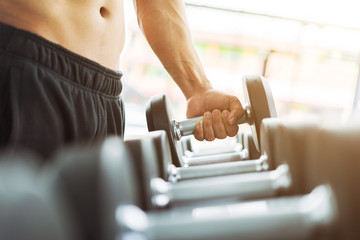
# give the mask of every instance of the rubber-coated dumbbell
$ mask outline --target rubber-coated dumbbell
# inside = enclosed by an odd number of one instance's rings
[[[191,157],[187,155],[182,156],[182,166],[186,167],[191,166],[197,166],[199,165],[210,164],[228,162],[237,161],[248,160],[249,158],[249,153],[248,149],[243,148],[239,151],[229,151],[221,153],[214,153],[208,152],[211,154],[206,154],[206,152],[203,154],[197,154],[197,156],[191,156]],[[248,139],[249,138],[244,139],[247,141]]]
[[[181,143],[183,156],[191,158],[192,157],[196,157],[200,156],[218,154],[236,152],[242,151],[244,149],[242,139],[243,132],[237,132],[239,133],[235,136],[236,142],[231,142],[231,144],[217,147],[205,148],[193,147],[193,144],[190,136],[182,137],[181,139]]]
[[[331,239],[328,232],[333,226],[333,222],[336,215],[336,199],[331,188],[328,186],[320,185],[309,194],[292,197],[282,197],[271,199],[265,199],[256,201],[242,202],[181,208],[158,212],[154,211],[147,213],[133,205],[123,205],[118,207],[116,220],[123,231],[124,236],[133,235],[139,237],[139,239],[158,240],[165,240],[169,239],[176,240],[188,239],[207,240],[215,240],[222,239],[227,240],[258,239],[281,240],[295,239],[299,240],[318,239]]]
[[[223,153],[216,153],[216,150],[212,151],[204,151],[204,153],[193,154],[193,156],[189,156],[188,152],[185,153],[185,156],[182,156],[182,162],[183,162],[182,166],[195,166],[207,164],[221,163],[235,161],[240,161],[244,160],[257,159],[260,157],[260,153],[257,150],[254,143],[251,132],[246,132],[242,134],[243,144],[239,146],[239,150],[232,148],[233,151],[230,151],[231,147],[229,146],[224,149],[222,149]],[[241,149],[240,151],[240,146],[245,146]]]
[[[287,189],[286,194],[301,194],[309,192],[316,183],[330,184],[333,189],[336,196],[336,203],[338,207],[338,217],[331,232],[332,239],[360,239],[360,233],[357,220],[360,218],[360,194],[358,189],[360,162],[358,161],[360,154],[359,141],[360,143],[360,129],[359,125],[354,126],[350,125],[342,126],[324,126],[315,120],[307,118],[303,119],[291,120],[269,119],[264,120],[262,130],[262,136],[268,136],[267,139],[262,140],[264,143],[263,148],[269,159],[274,159],[274,165],[288,163],[292,178],[292,187]]]
[[[243,155],[248,156],[246,159],[256,159],[260,157],[260,152],[256,148],[252,135],[250,131],[239,131],[235,137],[236,142],[231,142],[231,144],[222,146],[216,147],[197,148],[192,146],[191,136],[181,138],[181,144],[183,151],[183,156],[190,158],[201,156],[206,156],[217,154],[215,155],[226,153],[231,153],[243,151],[248,151]]]
[[[7,240],[77,240],[82,239],[75,232],[71,225],[72,223],[71,219],[67,218],[67,210],[64,203],[58,198],[49,191],[42,177],[42,172],[40,168],[40,162],[34,155],[24,152],[20,154],[16,152],[6,154],[2,152],[0,160],[0,240]]]
[[[160,177],[166,181],[176,182],[188,179],[208,177],[243,173],[250,172],[257,172],[267,170],[269,169],[267,158],[266,156],[261,156],[255,160],[249,160],[229,162],[208,164],[188,167],[176,167],[173,165],[169,142],[165,131],[161,130],[150,132],[147,137],[152,139],[156,152],[156,158],[157,162],[156,164],[159,168]],[[207,161],[206,157],[203,157],[205,163],[206,159]]]
[[[111,145],[103,146],[99,152],[89,148],[76,154],[65,154],[56,170],[57,185],[48,189],[57,191],[52,200],[61,198],[59,209],[67,209],[66,213],[75,216],[68,221],[86,227],[87,232],[93,227],[110,237],[100,239],[111,239],[136,235],[151,239],[264,239],[311,239],[315,238],[330,239],[359,239],[360,235],[357,222],[360,216],[358,187],[359,177],[358,170],[360,166],[356,156],[360,155],[358,144],[360,140],[360,129],[346,128],[329,129],[317,127],[310,130],[299,125],[281,124],[274,139],[283,140],[275,143],[274,154],[282,160],[291,162],[293,157],[300,154],[307,164],[299,170],[304,179],[308,182],[304,191],[308,191],[311,186],[320,183],[329,183],[330,187],[317,187],[307,195],[236,203],[199,206],[167,210],[159,212],[145,213],[136,207],[140,201],[138,192],[137,179],[133,171],[132,160],[121,145],[121,141],[113,141]],[[33,194],[41,184],[37,182],[31,184],[32,178],[24,177],[24,171],[16,175],[1,160],[0,175],[1,180],[0,193],[0,221],[4,231],[0,231],[1,239],[17,239],[22,228],[26,229],[26,239],[32,239],[30,234],[36,234],[38,229],[53,223],[53,213],[42,215],[49,205],[37,193]],[[97,220],[95,224],[84,224],[86,219]],[[16,231],[9,231],[8,226],[13,226],[16,222]],[[14,201],[20,195],[24,201]],[[335,218],[335,226],[329,226]],[[38,235],[35,239],[45,239]],[[55,228],[51,227],[46,231],[51,231]],[[288,231],[279,231],[285,227]],[[31,193],[30,199],[26,193]],[[49,204],[54,207],[59,204]],[[43,236],[48,236],[46,232]]]
[[[54,178],[51,190],[57,193],[56,197],[63,199],[64,208],[69,210],[74,227],[79,227],[83,239],[169,239],[264,239],[309,239],[314,236],[323,237],[334,217],[334,209],[332,205],[335,201],[331,188],[324,186],[317,187],[309,194],[301,196],[276,198],[245,202],[234,202],[226,204],[207,205],[201,205],[158,211],[146,208],[143,191],[138,180],[139,176],[134,172],[137,162],[129,155],[119,139],[109,139],[100,148],[78,149],[60,155],[54,170]],[[284,228],[288,231],[278,231]],[[148,210],[152,211],[144,213]]]
[[[139,209],[139,203],[143,201],[134,171],[133,161],[119,139],[110,139],[100,147],[73,150],[60,155],[54,169],[48,172],[49,185],[46,194],[53,193],[53,202],[52,207],[59,210],[55,212],[68,218],[67,224],[74,224],[73,228],[86,235],[78,235],[76,239],[163,239],[299,239],[328,238],[335,235],[326,235],[329,229],[337,229],[330,225],[334,219],[336,211],[337,201],[331,188],[326,186],[318,186],[309,194],[292,197],[285,197],[237,203],[198,206],[145,213]],[[44,222],[39,221],[39,215],[47,205],[40,199],[36,208],[26,211],[28,219],[31,219],[31,225],[23,221],[15,221],[17,230],[22,227],[27,229],[26,239],[36,239],[30,236],[36,232],[31,226],[43,226]],[[17,204],[15,208],[8,209],[8,205],[3,205],[5,201],[0,201],[0,208],[7,211],[0,211],[0,223],[14,223],[12,219],[24,220],[24,213],[17,214],[22,209],[18,206],[29,207],[29,199],[20,204],[12,198],[11,204]],[[14,189],[8,187],[8,183],[28,182],[28,178],[24,179],[20,174],[8,181],[4,181],[10,174],[1,174],[8,171],[1,161],[0,174],[2,182],[0,189],[0,200],[8,196]],[[42,184],[34,184],[29,187],[33,191]],[[356,229],[350,229],[353,237]],[[9,239],[21,239],[11,235]],[[63,237],[51,239],[75,239]],[[51,223],[55,219],[47,218]],[[346,222],[355,219],[348,218]],[[284,228],[288,231],[279,231]]]
[[[254,204],[257,211],[248,214],[244,214],[244,209],[249,209],[250,206],[258,201],[251,202],[247,204],[239,203],[230,205],[226,205],[207,207],[188,208],[188,212],[181,207],[181,211],[162,212],[161,214],[150,214],[143,216],[144,221],[150,220],[150,225],[143,224],[143,229],[145,236],[156,236],[155,239],[180,239],[189,236],[193,238],[198,235],[200,239],[210,239],[206,232],[210,230],[201,231],[202,228],[211,228],[212,237],[219,237],[219,233],[223,234],[227,237],[237,238],[253,236],[261,236],[265,233],[270,235],[266,238],[280,239],[293,238],[298,239],[307,238],[315,232],[319,237],[319,229],[331,222],[336,212],[336,200],[332,197],[331,189],[320,187],[306,196],[291,198],[281,198],[268,201],[261,200],[259,205]],[[130,229],[136,231],[128,225],[129,217],[127,205],[117,208],[117,210],[120,221],[121,226],[126,226]],[[241,222],[249,228],[249,232],[244,231],[242,235],[233,228],[226,228],[226,225],[215,225],[223,223],[229,224],[230,221],[235,222],[238,227]],[[294,229],[294,222],[298,231],[294,230],[290,233],[287,231],[283,233],[277,232],[279,228],[273,229],[274,224],[280,227],[287,226],[287,229]],[[212,218],[208,213],[203,219],[188,217],[193,216],[195,211],[198,214],[202,212],[212,213],[211,209],[215,213]],[[252,231],[253,228],[245,224],[244,220],[253,220],[261,225],[256,225],[257,233]],[[182,234],[184,227],[190,227],[185,233]],[[128,170],[122,169],[132,175],[137,175]],[[220,231],[224,228],[229,235]],[[296,141],[292,146],[298,146]],[[234,209],[239,209],[239,211],[234,213]],[[285,201],[276,201],[280,199],[285,199]],[[293,202],[289,199],[298,199]],[[228,214],[225,209],[230,209]],[[274,211],[268,211],[274,207]],[[260,219],[266,219],[266,221],[260,221]],[[282,225],[277,225],[280,221]],[[264,230],[260,226],[265,226]],[[236,232],[240,236],[234,235]],[[314,142],[311,140],[309,144]],[[133,161],[130,157],[129,161]],[[231,216],[231,220],[227,219]],[[256,221],[252,218],[256,218]],[[197,228],[191,226],[196,226]]]
[[[244,94],[246,103],[245,106],[245,111],[243,116],[237,124],[246,123],[251,124],[252,134],[256,148],[260,153],[260,127],[261,123],[264,118],[276,117],[276,111],[274,102],[269,85],[265,78],[264,78],[259,75],[246,75],[243,79]],[[161,94],[160,95],[154,96],[148,101],[146,109],[146,114],[148,129],[149,131],[160,130],[164,130],[167,132],[170,144],[175,166],[180,167],[181,165],[181,147],[178,141],[182,136],[186,136],[193,133],[197,121],[203,119],[200,117],[179,122],[173,120],[170,107],[167,99],[165,95]]]
[[[249,153],[249,159],[257,159],[261,156],[260,151],[261,150],[257,150],[257,149],[254,143],[255,143],[253,138],[252,133],[251,131],[245,131],[243,135],[241,136],[243,137],[244,149],[248,149],[247,150]]]
[[[161,169],[158,158],[161,153],[166,153],[166,151],[159,153],[156,149],[157,140],[167,142],[166,133],[163,131],[151,132],[140,138],[125,141],[125,143],[132,153],[136,168],[136,176],[139,176],[143,190],[150,206],[155,207],[162,207],[170,204],[175,205],[179,205],[191,203],[198,201],[217,199],[227,199],[231,198],[244,199],[248,199],[258,197],[266,197],[275,196],[280,189],[289,187],[291,181],[288,172],[287,166],[283,165],[272,171],[268,171],[252,173],[246,173],[226,176],[206,177],[199,179],[194,179],[178,182],[168,182],[161,178],[165,173],[160,173]],[[258,160],[266,163],[265,159]],[[165,160],[168,157],[163,156]],[[169,155],[169,147],[167,149]]]
[[[56,155],[53,160],[54,164],[51,165],[47,171],[47,192],[51,193],[56,200],[61,200],[60,210],[64,213],[68,220],[68,222],[78,235],[75,239],[87,239],[96,240],[100,239],[104,240],[119,239],[119,227],[115,220],[116,210],[120,204],[132,204],[143,208],[146,204],[146,200],[142,196],[142,189],[139,188],[138,177],[134,173],[134,168],[131,155],[120,138],[115,137],[111,137],[100,143],[93,146],[74,146],[66,149]]]
[[[288,163],[292,178],[292,186],[290,190],[288,188],[289,194],[297,194],[307,192],[303,189],[307,188],[309,192],[314,186],[306,187],[306,180],[315,174],[311,169],[307,169],[311,164],[307,155],[312,149],[311,145],[313,136],[312,136],[319,128],[319,121],[309,118],[300,120],[291,120],[274,118],[272,119],[264,119],[261,129],[262,153],[263,155],[267,156],[269,168],[274,170],[277,166]],[[316,147],[317,143],[313,145]]]

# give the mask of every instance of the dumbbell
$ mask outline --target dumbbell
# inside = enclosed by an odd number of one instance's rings
[[[182,156],[182,166],[186,167],[191,166],[195,166],[207,164],[211,164],[227,162],[238,161],[247,160],[251,157],[249,157],[249,152],[247,148],[243,148],[239,151],[229,151],[220,153],[216,153],[215,151],[206,151],[202,154],[198,154],[195,156],[191,156],[190,158],[189,154]]]
[[[292,190],[292,194],[299,194],[299,192],[308,192],[315,185],[322,183],[331,183],[335,188],[336,194],[343,204],[338,205],[336,200],[328,196],[315,196],[303,202],[309,204],[319,201],[326,201],[317,206],[318,209],[326,209],[327,218],[337,214],[337,207],[344,210],[344,213],[339,213],[343,221],[337,220],[340,227],[336,226],[333,229],[340,234],[334,239],[342,239],[347,235],[346,239],[356,239],[360,236],[357,230],[356,217],[360,215],[360,210],[356,203],[359,201],[350,200],[354,197],[359,200],[360,194],[357,194],[357,187],[355,177],[359,175],[356,167],[360,167],[359,163],[355,168],[354,156],[359,155],[358,142],[360,142],[360,130],[356,133],[352,133],[352,130],[348,131],[351,135],[350,140],[345,138],[341,143],[341,148],[335,147],[340,139],[344,137],[344,132],[339,132],[332,130],[324,129],[319,132],[319,126],[311,122],[307,123],[302,122],[299,124],[283,124],[273,133],[277,133],[277,137],[274,138],[272,150],[275,154],[271,154],[274,158],[278,158],[280,162],[288,162],[299,184],[303,181],[302,186],[295,186]],[[344,158],[347,160],[345,166],[337,166],[337,164],[341,164]],[[279,119],[270,119],[264,121],[264,125],[270,121],[276,121]],[[318,214],[311,214],[308,218],[315,219]],[[328,162],[330,158],[331,162],[332,168],[328,168]],[[357,209],[356,214],[349,209]],[[351,186],[351,190],[347,190],[346,186]],[[322,159],[322,162],[318,162],[317,159]],[[322,174],[324,170],[329,173]],[[271,153],[271,150],[265,153]],[[336,170],[340,167],[340,171]],[[326,141],[326,144],[321,144]],[[318,151],[320,146],[321,151]]]
[[[160,141],[166,145],[168,140],[166,136],[166,132],[161,130],[148,133],[144,136],[125,141],[126,145],[133,155],[133,160],[136,167],[136,174],[141,182],[142,191],[145,195],[143,197],[148,199],[149,208],[160,207],[171,205],[177,205],[192,204],[199,201],[207,201],[219,199],[230,199],[234,198],[241,199],[246,199],[275,196],[280,189],[289,187],[291,182],[286,165],[279,166],[275,170],[269,171],[221,176],[205,177],[197,179],[189,179],[185,181],[175,182],[168,182],[161,178],[170,172],[163,172],[168,167],[165,162],[160,166],[160,161],[165,161],[170,154],[169,147],[165,148],[159,152],[157,147]],[[266,164],[266,159],[259,159],[259,164]],[[227,167],[227,171],[235,171]],[[237,169],[240,173],[245,171]],[[225,171],[218,168],[216,170]],[[241,165],[246,167],[246,164]]]
[[[332,188],[336,197],[336,204],[338,207],[338,216],[331,233],[332,239],[360,239],[360,232],[358,226],[358,219],[360,219],[360,208],[359,206],[360,196],[358,188],[360,163],[359,161],[360,151],[359,145],[360,139],[360,129],[359,125],[333,126],[323,126],[319,122],[312,119],[291,120],[269,119],[263,120],[262,134],[262,136],[268,136],[268,139],[264,139],[264,149],[269,158],[276,159],[275,164],[279,164],[288,163],[292,178],[292,187],[287,189],[286,194],[300,194],[309,192],[316,183],[329,184]],[[273,141],[268,141],[270,137]],[[265,143],[271,144],[266,146]]]
[[[232,142],[228,145],[218,147],[204,148],[194,148],[192,145],[191,137],[188,136],[181,139],[181,144],[183,151],[183,156],[188,158],[192,158],[202,156],[206,156],[222,154],[227,153],[234,153],[244,151],[244,160],[249,159],[258,159],[260,156],[260,152],[256,148],[254,141],[252,137],[251,131],[239,131],[235,137],[236,142]]]
[[[325,237],[325,230],[329,228],[335,215],[333,205],[335,200],[331,188],[324,186],[317,187],[309,194],[299,196],[241,202],[230,202],[226,204],[208,204],[157,211],[156,209],[147,208],[142,186],[139,186],[139,177],[135,171],[137,162],[132,158],[127,149],[119,138],[110,138],[99,147],[85,148],[76,148],[58,155],[56,163],[49,173],[49,192],[54,192],[54,199],[60,198],[63,205],[61,209],[66,209],[72,224],[74,228],[79,229],[80,239],[202,239],[302,239],[309,239],[315,237]],[[35,213],[32,219],[37,220]]]
[[[182,158],[183,166],[195,166],[207,164],[221,163],[235,161],[239,161],[253,159],[257,159],[260,157],[260,153],[257,150],[254,143],[251,132],[246,131],[246,132],[242,134],[242,144],[231,146],[223,147],[223,149],[217,149],[200,152],[196,154],[192,154],[186,151],[185,154]],[[241,149],[242,145],[245,146]],[[237,149],[233,147],[239,147]],[[217,151],[223,151],[221,152],[215,152]]]
[[[244,148],[242,138],[243,132],[238,132],[236,136],[235,135],[236,142],[231,142],[231,144],[229,145],[222,146],[218,147],[204,148],[199,148],[193,147],[192,141],[190,136],[182,137],[181,139],[181,143],[183,156],[190,158],[195,157],[208,155],[219,154],[237,152],[242,151]]]
[[[71,219],[66,218],[67,209],[59,207],[60,200],[52,195],[45,186],[42,177],[42,172],[40,168],[40,161],[32,154],[23,152],[21,153],[16,152],[8,153],[3,152],[0,156],[0,240],[47,240],[51,239],[58,240],[77,240],[82,239],[75,232],[71,225]]]
[[[319,238],[328,239],[331,235],[326,235],[328,229],[333,229],[331,225],[336,213],[336,200],[331,187],[323,186],[316,187],[310,194],[293,197],[285,197],[246,202],[199,206],[146,213],[139,209],[138,204],[143,201],[140,197],[139,190],[134,172],[134,163],[120,139],[109,139],[101,147],[78,149],[61,154],[58,158],[54,169],[48,172],[48,186],[46,194],[52,193],[53,207],[58,209],[57,213],[68,216],[66,224],[74,224],[73,228],[81,227],[79,232],[86,235],[80,235],[75,238],[67,238],[63,234],[61,239],[197,239],[307,239]],[[29,226],[48,226],[54,219],[48,218],[46,223],[39,219],[39,214],[47,210],[44,201],[32,198],[30,203],[36,201],[40,203],[37,208],[30,208],[26,216],[32,222],[16,221],[17,230],[23,226],[27,231],[26,239],[30,239],[31,234],[37,233]],[[23,173],[15,176],[8,174],[9,170],[1,161],[0,174],[2,181],[0,189],[0,199],[8,197],[9,191],[4,192],[4,186],[14,192],[7,184],[22,183],[29,183],[31,178],[23,179]],[[22,204],[10,209],[0,200],[0,209],[7,209],[9,215],[3,216],[4,211],[0,211],[0,223],[11,222],[15,218],[23,220],[25,214],[15,214],[22,210],[19,206],[29,209],[29,198]],[[28,187],[33,191],[42,184],[35,183]],[[4,181],[11,175],[13,180]],[[10,239],[22,239],[14,237],[10,235]],[[46,228],[47,232],[54,229]],[[15,204],[13,197],[11,203]],[[57,225],[56,231],[60,231]],[[53,236],[52,239],[59,239]]]
[[[316,119],[309,118],[298,120],[296,120],[274,118],[272,119],[264,119],[261,129],[262,154],[268,158],[269,169],[273,169],[282,164],[288,164],[292,179],[292,187],[288,190],[288,194],[293,194],[306,193],[305,189],[311,190],[314,186],[310,186],[306,187],[306,181],[312,176],[317,174],[310,169],[306,168],[311,165],[307,154],[311,151],[312,147],[315,147],[319,144],[312,144],[314,136],[313,135],[319,130],[319,123]]]
[[[260,158],[261,154],[260,151],[258,151],[255,145],[255,144],[251,131],[245,131],[244,134],[242,134],[244,146],[244,149],[247,149],[249,157],[249,159],[256,159]]]
[[[166,133],[164,130],[159,130],[157,131],[149,132],[147,138],[150,138],[154,145],[156,153],[156,157],[157,162],[153,164],[159,167],[158,168],[159,175],[163,180],[173,182],[181,181],[189,179],[218,176],[225,175],[245,173],[250,172],[257,172],[264,171],[269,169],[269,165],[266,156],[261,156],[257,159],[251,160],[238,161],[221,163],[217,163],[202,165],[187,167],[175,167],[172,162],[172,157],[170,147]],[[206,157],[202,158],[206,161]],[[272,168],[273,171],[276,168]]]
[[[74,146],[58,153],[56,157],[44,168],[40,169],[37,158],[27,156],[0,155],[0,240],[96,240],[100,239],[105,240],[121,239],[121,228],[117,223],[115,217],[117,207],[123,204],[134,204],[141,207],[138,185],[136,183],[137,178],[133,174],[131,162],[128,152],[119,138],[115,138],[98,145],[89,147],[81,146]]]
[[[119,239],[119,233],[120,229],[115,220],[116,212],[117,207],[122,204],[131,204],[141,207],[146,206],[146,199],[142,198],[142,193],[139,187],[138,178],[135,174],[132,157],[120,138],[116,137],[111,137],[100,143],[90,146],[71,146],[58,153],[52,160],[53,164],[49,166],[46,173],[47,191],[63,204],[59,208],[65,212],[68,219],[68,223],[75,229],[78,235],[76,239],[91,239],[95,240],[100,239],[106,240]]]
[[[176,167],[180,167],[182,164],[181,147],[178,141],[182,136],[191,135],[195,128],[196,122],[202,119],[202,117],[191,119],[189,119],[179,122],[172,119],[171,109],[165,94],[161,94],[151,97],[149,100],[146,107],[146,116],[148,129],[149,131],[160,130],[166,130],[170,144],[173,162]],[[265,78],[259,75],[246,75],[243,79],[243,85],[245,100],[245,111],[243,117],[238,122],[238,124],[246,123],[250,124],[252,131],[252,135],[257,150],[260,152],[260,128],[262,119],[272,117],[276,117],[276,111],[274,102],[269,85]]]
[[[331,188],[325,185],[320,185],[309,194],[292,197],[283,197],[253,201],[239,202],[224,204],[200,206],[188,208],[180,208],[157,212],[153,211],[148,213],[133,205],[123,205],[119,206],[116,212],[116,220],[123,232],[122,236],[142,236],[138,239],[159,240],[165,240],[169,239],[176,240],[188,239],[207,240],[216,240],[220,239],[233,240],[262,239],[277,240],[298,239],[296,240],[321,239],[331,239],[331,235],[327,233],[334,227],[333,223],[336,216],[336,205],[334,205],[336,199]]]
[[[252,239],[320,239],[358,239],[360,235],[357,222],[360,214],[358,203],[360,199],[356,182],[360,181],[358,171],[360,165],[356,158],[359,154],[360,128],[341,129],[314,128],[310,131],[305,131],[301,124],[296,126],[282,123],[275,138],[283,141],[274,142],[280,146],[275,148],[274,155],[285,161],[289,161],[299,153],[307,157],[302,173],[313,171],[312,177],[304,177],[308,181],[307,186],[316,185],[321,182],[330,184],[330,187],[319,186],[308,194],[294,197],[285,197],[237,203],[199,206],[149,213],[145,213],[136,207],[141,200],[138,193],[137,179],[133,171],[132,160],[121,145],[119,140],[103,146],[98,153],[94,148],[80,151],[76,154],[66,154],[60,157],[61,162],[56,170],[56,185],[47,189],[59,193],[53,196],[52,200],[62,198],[60,210],[67,209],[66,214],[78,216],[70,219],[79,225],[93,217],[98,223],[88,226],[97,228],[96,232],[108,233],[112,237],[142,236],[149,239]],[[16,237],[22,227],[29,233],[26,237],[38,232],[31,227],[40,226],[52,231],[53,227],[48,228],[48,224],[52,224],[52,210],[48,216],[47,200],[43,201],[42,197],[38,198],[37,187],[42,186],[31,177],[24,177],[24,171],[16,175],[0,160],[0,176],[1,180],[0,191],[0,226],[5,228],[0,233],[11,239],[21,239]],[[15,221],[17,231],[9,232],[6,226],[13,226]],[[23,201],[14,201],[16,194],[22,197]],[[29,199],[23,191],[31,194]],[[63,238],[58,239],[82,239],[80,238]],[[36,239],[46,239],[38,235]],[[335,220],[335,225],[328,227]],[[54,230],[58,231],[57,224]],[[45,211],[45,215],[39,215]]]

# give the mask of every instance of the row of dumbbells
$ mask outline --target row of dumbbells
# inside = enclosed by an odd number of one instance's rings
[[[247,88],[250,99],[247,116],[249,124],[254,125],[252,133],[239,134],[241,140],[231,147],[208,151],[192,151],[189,141],[176,142],[169,123],[162,131],[149,124],[150,133],[145,136],[124,141],[117,138],[109,138],[101,145],[89,147],[75,147],[61,153],[47,169],[40,170],[26,157],[18,156],[19,161],[15,161],[13,156],[3,156],[3,158],[12,158],[12,162],[2,161],[0,169],[0,239],[192,239],[359,239],[358,221],[360,213],[357,202],[360,196],[357,189],[358,175],[358,164],[360,129],[326,129],[311,121],[293,122],[259,115],[251,102],[252,95],[257,96],[262,94]],[[245,84],[255,83],[267,91],[266,104],[269,109],[269,90],[265,86],[263,78],[252,76],[244,80]],[[259,121],[264,124],[256,125]]]
[[[169,239],[358,239],[360,235],[358,227],[360,214],[359,204],[360,194],[357,183],[360,179],[358,158],[360,129],[344,130],[322,128],[315,123],[294,123],[277,119],[266,119],[262,129],[262,156],[270,166],[268,171],[242,173],[213,177],[207,177],[171,182],[161,178],[158,166],[159,154],[166,154],[166,147],[159,153],[155,143],[166,136],[164,131],[153,132],[142,138],[123,141],[117,138],[107,139],[102,145],[90,147],[77,147],[60,153],[51,165],[41,170],[27,157],[3,156],[0,169],[1,182],[0,189],[0,239]]]

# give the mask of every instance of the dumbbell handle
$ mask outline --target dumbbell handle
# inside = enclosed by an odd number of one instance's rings
[[[195,129],[196,124],[198,121],[203,119],[203,115],[199,117],[193,118],[181,121],[179,121],[173,120],[173,132],[177,139],[179,141],[182,136],[185,136],[192,135]],[[237,121],[237,125],[245,123],[252,124],[251,111],[249,106],[245,106],[243,116]]]
[[[268,164],[266,155],[262,155],[259,159],[254,160],[250,160],[231,162],[222,163],[208,164],[198,166],[188,167],[183,167],[175,168],[171,173],[175,174],[169,179],[183,180],[188,179],[208,177],[219,176],[223,175],[244,173],[251,172],[258,172],[268,170],[269,166]]]

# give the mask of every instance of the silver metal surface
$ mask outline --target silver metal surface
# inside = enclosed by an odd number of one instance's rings
[[[219,163],[213,164],[203,165],[188,167],[183,167],[177,168],[177,175],[176,180],[184,180],[194,178],[196,178],[225,175],[250,172],[256,172],[268,170],[269,166],[267,162],[267,157],[264,155],[258,159],[254,160],[249,160],[233,162]]]
[[[195,129],[196,124],[198,121],[203,119],[203,116],[194,118],[191,119],[187,119],[180,122],[179,121],[177,126],[178,126],[180,133],[180,137],[183,136],[187,136],[193,134],[193,133]]]
[[[196,157],[209,155],[218,154],[228,153],[237,152],[243,150],[243,147],[241,143],[237,143],[232,145],[212,148],[205,148],[197,151],[193,151],[185,150],[184,156],[189,157],[187,158]]]
[[[171,182],[177,182],[179,178],[179,175],[178,170],[175,165],[171,164],[169,164],[168,167],[169,178],[168,181]]]
[[[216,177],[196,179],[172,183],[166,182],[161,178],[152,179],[151,184],[153,199],[157,199],[158,195],[164,196],[168,197],[169,202],[174,203],[178,203],[191,202],[199,200],[234,198],[245,199],[260,197],[268,197],[275,196],[278,190],[284,188],[288,188],[291,183],[290,173],[286,164],[283,164],[273,171],[269,171],[253,173],[245,173],[237,175],[222,176]],[[152,202],[156,204],[156,200]]]
[[[268,197],[275,196],[278,190],[280,189],[289,187],[291,182],[287,165],[281,165],[275,170],[266,172],[252,173],[247,173],[236,175],[206,178],[190,180],[180,182],[170,185],[169,192],[169,196],[171,203],[191,202],[195,200],[202,200],[222,198],[231,198],[235,197],[241,199],[246,199],[260,197]]]
[[[329,186],[325,185],[317,186],[310,194],[301,196],[277,198],[221,205],[181,208],[174,210],[152,213],[148,214],[149,227],[146,231],[146,235],[150,240],[155,239],[160,240],[171,239],[175,240],[186,239],[210,240],[227,239],[270,239],[274,240],[303,239],[314,239],[321,238],[321,230],[332,227],[332,224],[337,216],[337,209],[336,200],[333,192]]]
[[[173,120],[173,130],[175,137],[176,135],[177,140],[180,140],[182,136],[187,136],[193,134],[196,124],[198,121],[203,119],[203,115],[199,117],[193,118],[177,122],[178,121]],[[237,122],[238,126],[240,124],[247,123],[252,124],[252,120],[251,111],[249,106],[245,106],[244,110],[244,114]]]
[[[204,156],[190,157],[182,156],[182,161],[184,162],[185,166],[194,166],[207,164],[211,164],[225,162],[238,161],[245,160],[249,159],[249,153],[247,149],[243,149],[242,151],[238,152],[227,153],[221,154]]]

